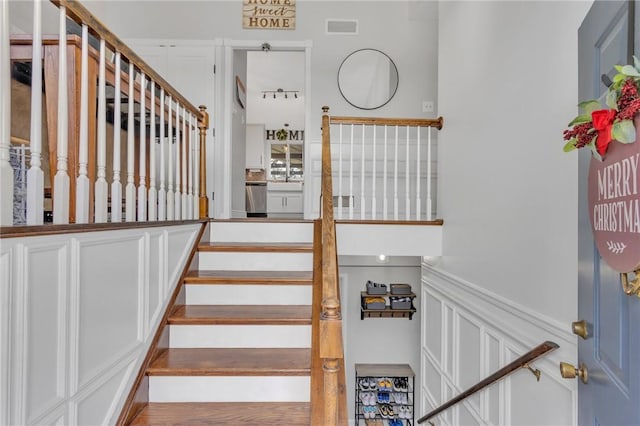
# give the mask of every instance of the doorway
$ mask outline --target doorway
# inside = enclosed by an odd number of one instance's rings
[[[310,102],[308,94],[310,90],[310,43],[275,42],[271,44],[260,42],[243,42],[225,40],[218,44],[216,51],[216,61],[221,72],[217,72],[216,83],[217,93],[224,93],[223,99],[217,97],[215,126],[222,131],[216,137],[214,168],[214,218],[237,218],[251,216],[274,218],[307,218],[310,177],[306,166],[310,164],[307,133],[310,117]],[[266,205],[257,207],[263,197],[247,200],[247,181],[251,182],[251,193],[266,191]],[[265,183],[263,188],[256,184],[256,176]]]

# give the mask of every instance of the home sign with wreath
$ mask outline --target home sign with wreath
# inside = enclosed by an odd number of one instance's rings
[[[565,152],[587,147],[592,153],[588,177],[588,197],[589,215],[596,245],[603,259],[613,269],[623,274],[623,285],[625,284],[627,272],[640,271],[640,147],[638,127],[640,123],[640,69],[640,61],[634,57],[634,65],[615,66],[618,73],[613,79],[606,96],[606,108],[602,109],[598,101],[592,100],[580,103],[581,114],[572,121],[564,132]]]

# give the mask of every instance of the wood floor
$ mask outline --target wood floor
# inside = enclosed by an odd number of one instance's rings
[[[183,426],[215,425],[224,426],[305,426],[310,425],[309,408],[309,403],[305,402],[299,403],[294,402],[282,403],[238,403],[150,403],[146,408],[130,425]]]

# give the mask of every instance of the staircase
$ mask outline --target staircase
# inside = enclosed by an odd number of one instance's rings
[[[313,253],[313,222],[278,222],[249,220],[244,221],[215,221],[210,224],[209,242],[200,243],[197,256],[198,270],[190,272],[184,282],[184,304],[174,306],[168,320],[169,334],[169,348],[160,351],[147,370],[149,389],[149,403],[133,421],[131,425],[310,425],[311,317]]]

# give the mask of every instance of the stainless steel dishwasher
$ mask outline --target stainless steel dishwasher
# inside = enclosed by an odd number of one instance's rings
[[[246,195],[245,204],[247,217],[267,217],[267,185],[265,171],[264,169],[246,169],[245,178]]]

